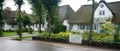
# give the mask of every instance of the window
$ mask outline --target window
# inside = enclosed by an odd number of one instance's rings
[[[90,28],[89,24],[88,26],[87,24],[86,29],[89,30]]]
[[[102,4],[99,6],[102,8],[105,6]]]
[[[78,29],[83,30],[84,29],[84,25],[80,25],[79,23],[78,28]]]
[[[38,27],[36,23],[35,26],[36,24],[36,29]]]
[[[97,30],[97,26],[95,24],[94,26],[94,30]]]
[[[99,13],[99,15],[105,15],[105,10],[100,10]]]
[[[12,28],[15,28],[15,25],[12,25]]]

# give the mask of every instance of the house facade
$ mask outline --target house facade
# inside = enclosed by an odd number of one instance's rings
[[[67,19],[73,15],[75,13],[73,9],[68,5],[63,5],[65,6],[60,6],[58,9],[58,13],[59,19],[63,24],[64,25],[66,26],[66,30],[69,31],[70,25],[68,24],[68,20]]]
[[[67,22],[69,21],[65,20],[70,17],[74,12],[72,8],[68,5],[63,5],[65,6],[59,6],[57,11],[58,17],[59,15],[58,21],[59,19],[61,23],[62,21],[63,25],[64,25],[68,28],[66,29],[69,30],[69,24]],[[16,20],[15,21],[16,16],[15,16],[17,12],[15,11],[10,11],[9,13],[5,15],[5,19],[6,19],[4,24],[3,27],[4,30],[17,30],[18,28]],[[33,15],[27,14],[30,18],[32,20],[32,24],[31,25],[27,25],[26,28],[32,27],[30,28],[34,29],[34,31],[38,31],[39,29],[39,24],[35,22],[35,19]],[[44,24],[41,24],[41,29],[42,31],[46,31],[47,30],[47,26],[48,22],[47,23],[46,19],[45,17],[44,21],[45,19]],[[25,11],[24,10],[24,12],[25,12]]]
[[[64,24],[67,28],[65,29],[69,30],[69,26],[70,27],[68,23],[67,18],[68,18],[74,14],[75,13],[72,8],[68,5],[62,5],[64,6],[59,6],[57,10],[58,18],[59,21],[63,23],[63,26]],[[46,31],[47,30],[47,26],[48,22],[47,23],[46,18],[44,24],[41,24],[41,29],[42,31]],[[33,24],[35,25],[31,26],[35,31],[38,31],[39,25],[40,24]]]
[[[6,30],[17,30],[17,26],[18,28],[16,21],[15,20],[15,16],[17,12],[15,11],[8,11],[4,10],[4,17],[5,21],[4,19],[3,29]]]
[[[95,7],[94,16],[94,24],[93,28],[94,32],[100,33],[101,31],[101,25],[103,24],[109,19],[113,20],[114,18],[118,18],[120,15],[120,1],[116,2],[112,2],[108,3],[104,0],[100,0],[99,5],[98,3],[96,9]],[[73,15],[69,18],[68,17],[68,22],[71,27],[71,29],[69,30],[74,31],[81,32],[81,33],[85,31],[89,31],[90,29],[90,23],[92,12],[92,5],[82,5],[84,6],[80,6],[82,7]]]

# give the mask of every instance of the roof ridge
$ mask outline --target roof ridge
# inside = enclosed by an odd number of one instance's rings
[[[115,3],[120,3],[120,1],[116,1],[112,2],[107,2],[108,4]]]

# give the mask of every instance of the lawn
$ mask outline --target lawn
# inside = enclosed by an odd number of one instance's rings
[[[16,36],[18,34],[15,32],[3,32],[3,37],[12,36]]]
[[[22,38],[16,37],[15,36],[14,40],[21,40],[29,38],[32,38],[32,36],[23,36]]]

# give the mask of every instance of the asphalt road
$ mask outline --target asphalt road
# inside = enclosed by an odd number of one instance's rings
[[[0,51],[120,51],[120,50],[112,49],[97,48],[95,47],[84,46],[69,44],[59,43],[51,42],[37,41],[32,41],[34,40],[30,41],[25,41],[27,40],[23,41],[18,41],[10,40],[0,39]]]
[[[68,49],[57,47],[46,45],[39,44],[31,43],[23,42],[19,41],[5,40],[0,40],[0,51],[73,51],[75,50]]]

